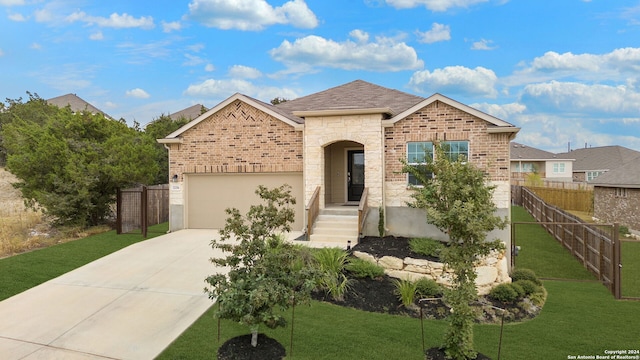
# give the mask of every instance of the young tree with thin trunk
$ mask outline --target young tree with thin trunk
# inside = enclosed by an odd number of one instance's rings
[[[473,165],[465,158],[449,159],[443,149],[443,145],[436,144],[434,159],[427,159],[426,166],[413,166],[404,162],[403,171],[411,173],[422,185],[414,188],[412,206],[425,209],[427,216],[427,221],[449,236],[449,245],[441,254],[445,265],[453,270],[453,286],[445,290],[444,301],[453,309],[449,319],[450,326],[445,334],[444,343],[445,354],[448,358],[457,360],[474,359],[477,354],[473,349],[473,329],[474,313],[471,305],[478,297],[475,281],[476,277],[475,264],[480,257],[488,255],[492,250],[503,248],[503,244],[499,240],[487,241],[487,233],[497,228],[503,229],[508,221],[496,215],[497,208],[492,197],[495,187],[487,185],[484,172]]]

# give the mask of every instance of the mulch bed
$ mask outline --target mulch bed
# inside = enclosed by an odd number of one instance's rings
[[[280,360],[284,358],[286,354],[286,350],[278,341],[263,334],[258,334],[258,341],[256,347],[251,346],[251,339],[252,335],[248,334],[232,338],[224,343],[218,350],[218,360]]]

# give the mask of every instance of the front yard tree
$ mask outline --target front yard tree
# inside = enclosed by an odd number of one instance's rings
[[[452,288],[445,290],[444,300],[453,309],[449,319],[450,324],[444,338],[444,348],[447,357],[453,359],[474,359],[477,354],[473,349],[473,329],[474,313],[471,306],[478,296],[475,284],[476,274],[474,265],[479,257],[487,255],[492,250],[504,247],[499,240],[487,241],[487,233],[497,228],[504,229],[507,220],[495,215],[497,208],[492,199],[494,187],[486,184],[484,172],[473,165],[463,158],[449,159],[443,150],[443,145],[435,145],[435,156],[423,167],[415,167],[404,163],[404,171],[413,174],[423,185],[414,189],[412,206],[426,209],[427,221],[449,236],[449,245],[442,253],[442,258],[447,267],[453,270]]]
[[[294,219],[294,210],[290,207],[296,203],[288,184],[271,190],[261,185],[256,191],[264,204],[252,205],[244,218],[236,208],[226,209],[228,217],[224,228],[220,232],[220,241],[212,240],[212,247],[228,253],[227,257],[210,259],[217,266],[230,268],[228,275],[216,274],[209,276],[205,281],[210,285],[205,289],[211,299],[216,300],[219,306],[215,313],[216,317],[235,321],[250,327],[252,335],[251,346],[257,346],[259,324],[263,324],[270,328],[274,328],[286,325],[286,321],[280,312],[291,306],[310,299],[311,290],[315,287],[317,269],[311,265],[313,257],[307,248],[287,243],[282,239],[283,233],[289,232]]]
[[[150,182],[159,168],[154,161],[154,143],[141,133],[121,122],[106,118],[101,114],[92,114],[88,112],[73,113],[68,106],[61,109],[51,105],[45,105],[40,98],[32,98],[26,104],[15,100],[4,115],[11,120],[3,123],[2,130],[3,145],[7,152],[7,168],[21,180],[14,186],[20,189],[27,205],[40,207],[58,223],[83,227],[100,224],[109,216],[114,202],[117,188]]]

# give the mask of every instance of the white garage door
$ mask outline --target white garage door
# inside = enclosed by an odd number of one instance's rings
[[[304,222],[303,185],[302,173],[272,173],[250,174],[245,173],[241,174],[186,174],[186,223],[188,228],[204,228],[219,229],[223,228],[227,217],[225,209],[233,207],[239,209],[241,214],[245,215],[251,205],[259,204],[260,200],[255,191],[259,184],[271,188],[287,184],[292,187],[292,195],[296,198],[294,230],[302,230]]]

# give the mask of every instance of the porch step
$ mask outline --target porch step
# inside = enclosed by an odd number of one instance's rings
[[[315,223],[310,237],[310,245],[316,247],[334,246],[344,248],[348,246],[349,240],[352,246],[357,245],[358,235],[358,212],[357,207],[329,207],[321,210]]]

